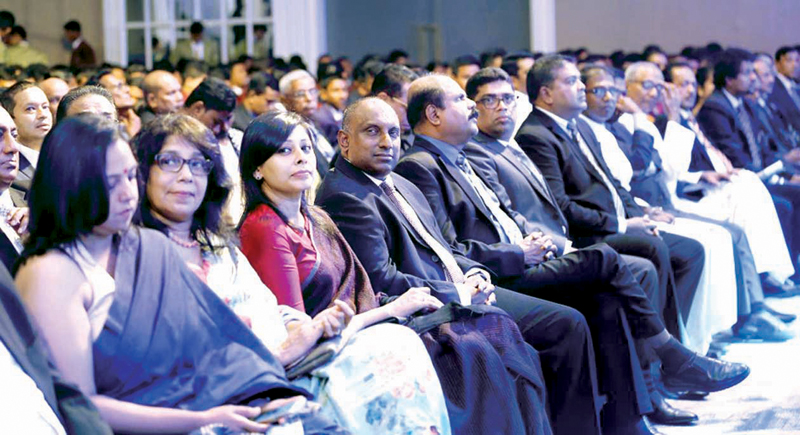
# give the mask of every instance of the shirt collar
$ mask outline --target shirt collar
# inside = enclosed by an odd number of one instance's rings
[[[564,131],[562,132],[568,133],[569,131],[568,126],[571,122],[549,111],[538,106],[534,107],[539,110],[555,121],[558,126]]]
[[[385,183],[391,187],[395,186],[394,185],[392,178],[391,180],[391,175],[387,175],[385,179],[383,180],[377,178],[371,175],[364,171],[360,171],[368,178],[379,187],[385,182]]]
[[[78,48],[83,41],[82,37],[79,37],[73,41],[72,45],[72,49],[74,50]]]
[[[791,91],[794,88],[795,84],[791,79],[787,77],[780,73],[777,73],[776,76],[783,84],[786,89]]]
[[[463,147],[458,147],[440,140],[425,135],[419,134],[416,137],[423,138],[431,143],[450,163],[455,164]]]
[[[36,169],[40,152],[23,145],[19,147],[19,153],[25,156],[25,157],[34,169]]]
[[[738,98],[729,93],[726,89],[722,88],[722,92],[729,101],[735,110],[738,110],[739,107],[742,103],[741,98]]]

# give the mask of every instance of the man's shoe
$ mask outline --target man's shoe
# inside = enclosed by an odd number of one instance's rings
[[[734,328],[734,334],[739,338],[751,340],[761,340],[769,342],[782,342],[794,338],[794,332],[785,326],[786,325],[777,318],[765,310],[761,310],[752,314],[745,320]]]
[[[743,364],[727,362],[708,358],[699,355],[695,355],[674,373],[664,373],[662,380],[666,387],[672,390],[686,390],[714,392],[727,389],[743,381],[750,373],[749,367]]]
[[[764,295],[780,298],[786,298],[800,295],[800,287],[791,280],[787,280],[782,283],[771,276],[767,275],[761,279]]]
[[[762,302],[760,303],[755,303],[751,306],[754,312],[765,311],[784,323],[788,324],[796,320],[797,316],[793,314],[783,313],[773,309],[767,303]]]
[[[689,425],[698,421],[698,416],[693,413],[675,408],[668,403],[661,394],[655,392],[650,395],[654,411],[646,416],[650,421],[657,424],[672,425]]]

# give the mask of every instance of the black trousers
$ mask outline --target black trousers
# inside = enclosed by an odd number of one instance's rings
[[[589,327],[583,315],[575,309],[498,287],[496,287],[497,306],[507,312],[517,324],[525,341],[538,351],[547,388],[549,413],[554,434],[558,435],[579,434],[599,435],[601,431],[599,418],[602,401],[599,395],[594,348]]]
[[[660,313],[669,332],[680,340],[680,321],[685,322],[688,317],[693,299],[702,273],[705,253],[701,244],[693,239],[662,232],[660,238],[654,236],[618,234],[607,237],[603,240],[619,253],[645,258],[653,263],[657,271],[660,291],[658,300],[651,300],[656,311]]]
[[[501,281],[506,285],[519,292],[573,307],[582,313],[588,322],[594,341],[601,392],[606,395],[608,401],[603,410],[603,428],[626,426],[652,410],[641,370],[642,363],[636,351],[636,339],[650,338],[664,330],[664,326],[641,285],[649,287],[653,291],[658,291],[657,279],[653,265],[643,260],[634,260],[634,274],[620,255],[605,243],[588,247],[528,269],[523,276]]]

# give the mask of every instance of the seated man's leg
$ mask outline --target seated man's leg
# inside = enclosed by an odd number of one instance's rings
[[[586,319],[577,311],[568,307],[521,294],[498,287],[496,290],[497,306],[503,309],[515,320],[526,342],[538,351],[547,386],[552,426],[555,434],[600,434],[599,412],[601,404],[599,397],[593,345]]]

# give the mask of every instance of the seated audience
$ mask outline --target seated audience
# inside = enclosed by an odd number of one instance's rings
[[[4,63],[14,65],[18,65],[24,67],[34,64],[40,64],[45,65],[49,64],[47,56],[42,52],[30,46],[27,40],[27,32],[23,27],[17,25],[12,28],[10,32],[3,39],[6,45]]]
[[[796,47],[784,46],[778,49],[775,54],[775,67],[777,72],[775,85],[773,91],[769,94],[768,102],[774,105],[778,113],[789,123],[796,134],[800,134],[800,86],[796,80],[798,74],[800,74],[800,52]]]
[[[136,150],[142,176],[146,181],[140,215],[145,226],[159,230],[169,237],[186,263],[252,330],[283,366],[289,367],[311,351],[320,338],[341,335],[346,325],[349,336],[379,319],[378,312],[353,316],[352,306],[341,301],[311,318],[304,313],[285,306],[278,307],[275,297],[264,284],[236,246],[232,230],[222,216],[223,207],[231,190],[213,135],[202,124],[184,115],[166,115],[149,124],[132,144]],[[395,431],[436,427],[441,434],[450,431],[439,384],[423,346],[410,329],[387,324],[360,331],[331,362],[315,369],[314,375],[292,382],[307,388],[343,426],[354,433],[401,433]],[[440,303],[429,296],[413,293],[409,297],[378,309],[390,316],[402,317],[421,308],[438,307]],[[389,397],[389,390],[424,384],[427,391],[418,390],[408,398],[396,398],[379,419],[363,421],[372,401]],[[370,396],[354,402],[349,394],[336,394],[347,389],[369,392]],[[380,365],[402,362],[401,368],[388,372],[376,370]],[[393,430],[391,422],[404,421]]]
[[[211,424],[223,425],[233,431],[264,432],[269,426],[252,420],[265,409],[273,409],[287,403],[283,399],[309,393],[289,383],[280,364],[251,331],[186,265],[167,237],[155,231],[130,226],[138,205],[137,163],[127,143],[122,140],[115,125],[95,115],[80,115],[63,120],[47,138],[42,149],[41,169],[35,176],[32,189],[30,233],[16,273],[16,283],[24,302],[47,344],[56,368],[88,397],[116,432],[187,433]],[[302,421],[306,433],[342,433],[334,424],[317,415]]]
[[[398,305],[421,297],[428,301],[424,305],[410,304],[400,313],[410,316],[421,308],[431,310],[453,300],[454,294],[442,301],[429,295],[433,290],[401,286],[382,289],[388,293],[376,299],[367,274],[330,218],[318,208],[305,204],[304,194],[313,184],[311,170],[314,166],[310,127],[301,117],[291,113],[270,113],[259,118],[248,127],[243,144],[241,165],[247,200],[247,214],[240,229],[243,250],[263,281],[274,290],[279,302],[315,315],[341,299],[354,305],[359,315],[376,320],[382,319]],[[545,392],[535,351],[522,342],[519,332],[505,313],[485,305],[493,299],[491,287],[478,288],[475,279],[470,279],[458,290],[464,307],[450,304],[429,316],[417,319],[428,324],[418,332],[430,332],[423,336],[443,385],[450,419],[457,434],[479,434],[489,432],[539,434],[551,433],[543,397]],[[388,297],[383,306],[377,308],[377,302]],[[552,318],[550,325],[555,326],[559,320]]]

